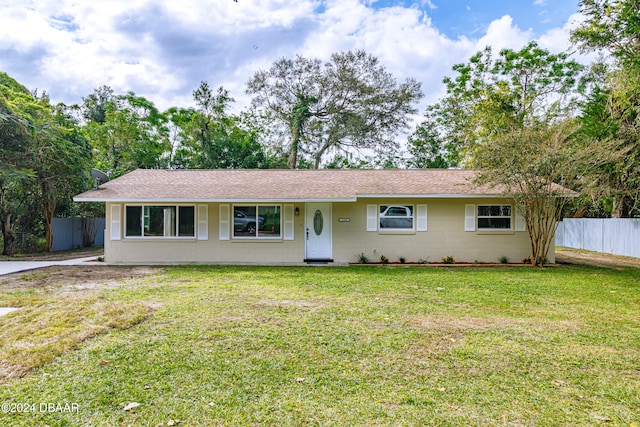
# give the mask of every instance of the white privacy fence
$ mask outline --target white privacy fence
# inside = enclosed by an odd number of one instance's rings
[[[556,245],[599,252],[636,257],[640,257],[640,219],[602,219],[580,218],[564,218],[558,225],[556,236]]]

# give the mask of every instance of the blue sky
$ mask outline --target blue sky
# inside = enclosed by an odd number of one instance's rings
[[[474,37],[480,34],[488,28],[490,22],[501,17],[506,14],[511,16],[516,24],[523,29],[533,29],[535,34],[540,35],[553,28],[561,27],[566,23],[568,17],[578,11],[577,1],[557,0],[536,1],[532,0],[470,0],[466,1],[452,0],[433,0],[435,8],[427,8],[427,12],[431,16],[434,26],[451,38],[462,36]],[[377,3],[383,6],[392,5],[397,2],[384,0]],[[406,4],[411,2],[400,2]]]
[[[443,95],[442,78],[451,72],[451,66],[464,61],[488,44],[497,50],[505,47],[518,49],[534,38],[543,47],[553,51],[569,49],[568,35],[578,16],[578,0],[299,0],[183,0],[179,2],[164,0],[112,0],[101,2],[93,0],[4,0],[0,5],[0,69],[31,89],[46,90],[54,102],[78,103],[100,85],[109,85],[118,93],[132,91],[149,99],[161,108],[192,105],[191,92],[204,80],[214,87],[224,86],[236,100],[237,110],[248,105],[245,83],[257,70],[267,68],[277,59],[301,54],[308,57],[328,58],[331,53],[353,49],[364,49],[376,56],[399,81],[411,76],[421,82],[425,96],[421,109]]]

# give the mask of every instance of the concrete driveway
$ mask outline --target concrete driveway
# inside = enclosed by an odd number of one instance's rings
[[[60,261],[0,261],[0,276],[19,272],[32,270],[51,266],[78,265],[82,265],[87,262],[95,261],[97,257],[93,256],[94,257],[89,257]]]

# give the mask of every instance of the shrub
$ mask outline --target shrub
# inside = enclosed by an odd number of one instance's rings
[[[357,257],[359,263],[361,264],[365,264],[369,262],[369,261],[368,257],[363,253],[365,252],[361,252]]]
[[[380,260],[382,264],[386,264],[390,261],[389,260],[386,256],[382,255],[381,254],[380,259]]]
[[[422,264],[429,264],[428,257],[426,259],[424,258],[420,258],[418,262]]]
[[[509,258],[505,255],[504,255],[499,258],[499,262],[502,264],[507,264],[509,262]]]
[[[444,256],[442,259],[445,264],[454,264],[455,262],[455,260],[453,256]]]
[[[405,264],[406,262],[406,258],[401,256],[400,258],[399,256],[399,260],[401,264]]]

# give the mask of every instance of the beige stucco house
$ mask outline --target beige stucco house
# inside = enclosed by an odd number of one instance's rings
[[[524,224],[511,199],[504,196],[500,188],[474,185],[475,172],[468,170],[137,170],[75,197],[76,202],[106,202],[105,258],[110,263],[133,264],[214,263],[249,263],[356,262],[362,252],[373,262],[384,256],[392,262],[402,257],[408,262],[423,260],[440,262],[444,256],[451,256],[460,262],[496,262],[505,255],[511,262],[519,262],[530,254],[530,243]]]

